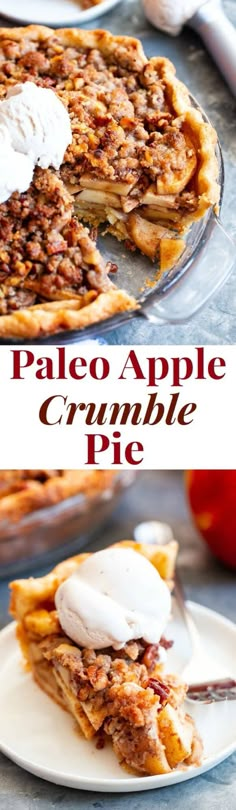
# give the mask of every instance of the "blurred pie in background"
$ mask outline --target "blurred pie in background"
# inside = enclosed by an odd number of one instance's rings
[[[0,470],[0,522],[9,519],[16,522],[28,513],[56,504],[81,492],[91,496],[99,493],[111,484],[115,475],[115,471],[103,470],[88,471],[80,470]]]
[[[48,470],[0,470],[0,576],[9,572],[9,565],[12,573],[18,570],[19,562],[23,566],[49,552],[57,553],[78,551],[88,540],[91,534],[100,530],[102,523],[106,521],[114,508],[117,499],[124,489],[132,483],[135,474],[128,471],[96,470]]]

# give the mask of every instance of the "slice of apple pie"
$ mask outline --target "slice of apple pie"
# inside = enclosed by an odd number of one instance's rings
[[[86,739],[94,738],[98,747],[102,747],[109,736],[119,762],[133,771],[145,775],[167,773],[179,765],[197,764],[201,756],[202,746],[193,721],[183,707],[187,687],[177,676],[163,674],[162,651],[170,645],[163,635],[170,608],[170,589],[174,571],[177,548],[175,540],[161,547],[124,541],[94,554],[82,554],[63,562],[45,577],[11,582],[11,614],[17,619],[17,634],[26,662],[39,686],[55,701],[72,715]]]
[[[111,267],[105,268],[94,242],[79,221],[95,226],[101,225],[132,250],[138,249],[152,260],[160,260],[161,270],[170,269],[184,250],[183,234],[193,221],[202,217],[210,207],[217,207],[219,198],[218,171],[216,156],[216,133],[191,101],[186,87],[176,79],[174,67],[168,59],[161,57],[146,58],[140,42],[130,37],[114,36],[103,30],[89,31],[74,29],[53,30],[42,26],[33,25],[25,28],[0,28],[0,101],[17,85],[31,82],[55,92],[69,113],[72,133],[72,142],[67,149],[57,174],[50,169],[36,170],[31,190],[23,195],[14,194],[8,203],[1,205],[0,254],[1,307],[0,336],[33,337],[61,330],[83,327],[123,310],[135,308],[136,304],[127,294],[109,285],[107,273]],[[47,213],[40,211],[42,197],[39,186],[45,188]],[[30,217],[30,231],[26,211],[35,204],[35,216]],[[63,208],[53,215],[55,195]]]

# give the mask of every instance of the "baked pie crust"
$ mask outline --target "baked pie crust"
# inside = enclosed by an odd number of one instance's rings
[[[39,686],[55,701],[72,715],[84,736],[88,739],[95,738],[98,746],[103,746],[107,737],[111,737],[114,750],[121,764],[135,772],[147,775],[168,772],[180,765],[198,764],[201,756],[202,746],[192,719],[184,712],[183,704],[187,687],[175,675],[163,675],[162,668],[158,660],[159,645],[148,645],[142,640],[130,642],[120,651],[115,651],[111,648],[97,651],[76,646],[62,631],[55,606],[55,593],[60,584],[72,574],[89,555],[81,554],[61,563],[47,575],[38,579],[19,580],[11,583],[11,597],[10,610],[17,622],[17,635],[26,662]],[[161,547],[125,541],[116,545],[134,549],[149,559],[170,586],[174,571],[177,548],[175,540]]]
[[[112,264],[106,266],[96,246],[96,233],[89,234],[81,220],[93,227],[103,224],[107,230],[133,250],[137,248],[154,261],[159,257],[162,271],[171,267],[184,248],[183,234],[193,221],[202,218],[210,207],[217,207],[219,198],[218,167],[215,151],[217,134],[192,104],[186,87],[176,78],[174,65],[164,57],[146,58],[140,42],[132,37],[114,36],[104,30],[88,31],[76,29],[53,30],[42,26],[31,25],[25,28],[0,29],[0,99],[12,85],[29,80],[55,91],[69,111],[73,137],[59,172],[36,169],[30,190],[23,195],[15,194],[0,207],[0,336],[28,338],[68,329],[83,327],[125,309],[133,309],[138,305],[127,293],[114,287],[107,276]],[[51,211],[56,199],[56,215]]]
[[[0,470],[0,525],[9,520],[13,523],[17,523],[27,514],[52,506],[78,494],[85,494],[87,498],[97,496],[111,486],[117,473],[110,470]]]

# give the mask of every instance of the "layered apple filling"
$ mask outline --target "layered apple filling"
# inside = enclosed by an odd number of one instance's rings
[[[159,261],[162,270],[167,270],[174,265],[184,249],[184,234],[194,220],[202,218],[210,207],[217,208],[219,198],[218,169],[215,151],[217,134],[192,104],[186,87],[176,79],[174,66],[164,57],[146,58],[140,42],[130,37],[115,37],[105,31],[81,31],[77,29],[52,30],[41,26],[30,26],[26,28],[0,29],[0,100],[16,85],[32,82],[39,87],[52,89],[69,112],[72,137],[59,170],[43,169],[44,180],[37,169],[29,195],[29,206],[40,183],[45,186],[48,206],[46,229],[50,237],[45,240],[41,230],[42,217],[36,200],[35,215],[23,254],[17,240],[25,243],[25,222],[24,211],[28,196],[17,195],[7,206],[0,206],[1,222],[8,216],[14,214],[15,230],[8,233],[13,255],[4,253],[5,230],[1,228],[0,265],[3,316],[14,308],[24,311],[38,303],[37,294],[44,303],[45,327],[36,325],[35,334],[86,325],[91,313],[91,321],[100,320],[103,306],[105,319],[115,310],[114,289],[99,304],[90,300],[91,296],[106,293],[110,284],[94,243],[94,260],[85,280],[80,256],[83,234],[81,220],[94,228],[100,225],[133,250],[138,249],[153,261]],[[54,184],[59,184],[70,209],[70,222],[55,221],[53,210],[55,199]],[[5,321],[0,330],[21,334],[20,323]],[[117,291],[117,310],[134,307],[134,300],[120,297]],[[53,303],[56,313],[50,323],[47,300]],[[58,314],[59,302],[63,297],[66,321]],[[81,303],[80,295],[84,295],[85,311],[78,317],[77,310]],[[19,260],[18,275],[15,271],[15,258]],[[39,220],[39,234],[37,228],[36,213]],[[69,309],[68,299],[74,302]]]
[[[127,637],[124,644],[116,644],[119,632],[117,621],[118,590],[124,611],[126,588],[122,571],[123,564],[129,580],[132,576],[137,579],[144,570],[144,589],[154,586],[155,599],[159,604],[160,616],[156,604],[149,623],[164,621],[166,608],[170,599],[168,593],[174,572],[177,545],[174,540],[164,546],[148,546],[126,541],[94,555],[83,554],[63,562],[43,578],[16,581],[11,584],[11,613],[17,620],[17,634],[26,663],[38,685],[55,701],[70,713],[86,739],[93,739],[97,747],[103,747],[110,739],[119,762],[127,768],[144,775],[167,773],[179,766],[197,765],[201,759],[202,746],[192,718],[185,712],[184,701],[187,686],[176,676],[163,674],[163,649],[168,652],[169,642],[161,635],[157,643],[150,643],[142,637],[138,637],[139,630],[144,627],[151,608],[143,603],[143,613],[126,613],[128,621],[125,632],[131,628],[135,638]],[[104,592],[97,588],[95,573],[106,577],[106,598],[109,591],[108,573],[109,568],[115,602],[111,601],[111,612],[117,618],[111,629],[109,616],[105,618],[105,625],[101,621]],[[65,596],[72,595],[79,585],[79,620],[76,626],[71,601],[66,605]],[[80,640],[87,634],[87,645],[75,642],[72,637],[77,632],[82,633]],[[87,590],[83,590],[85,581],[88,588],[88,562],[90,569],[90,595],[87,603]],[[94,595],[98,598],[96,615],[90,610]],[[112,632],[111,644],[106,643],[106,634]],[[114,552],[116,557],[116,573],[112,571]],[[70,621],[70,635],[65,632],[65,624]],[[146,569],[152,578],[145,582]],[[134,570],[128,570],[131,562]]]

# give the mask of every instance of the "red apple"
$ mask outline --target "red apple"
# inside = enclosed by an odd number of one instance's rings
[[[207,543],[217,558],[232,568],[236,568],[236,470],[196,470],[186,472],[186,487],[190,505],[195,523]]]

